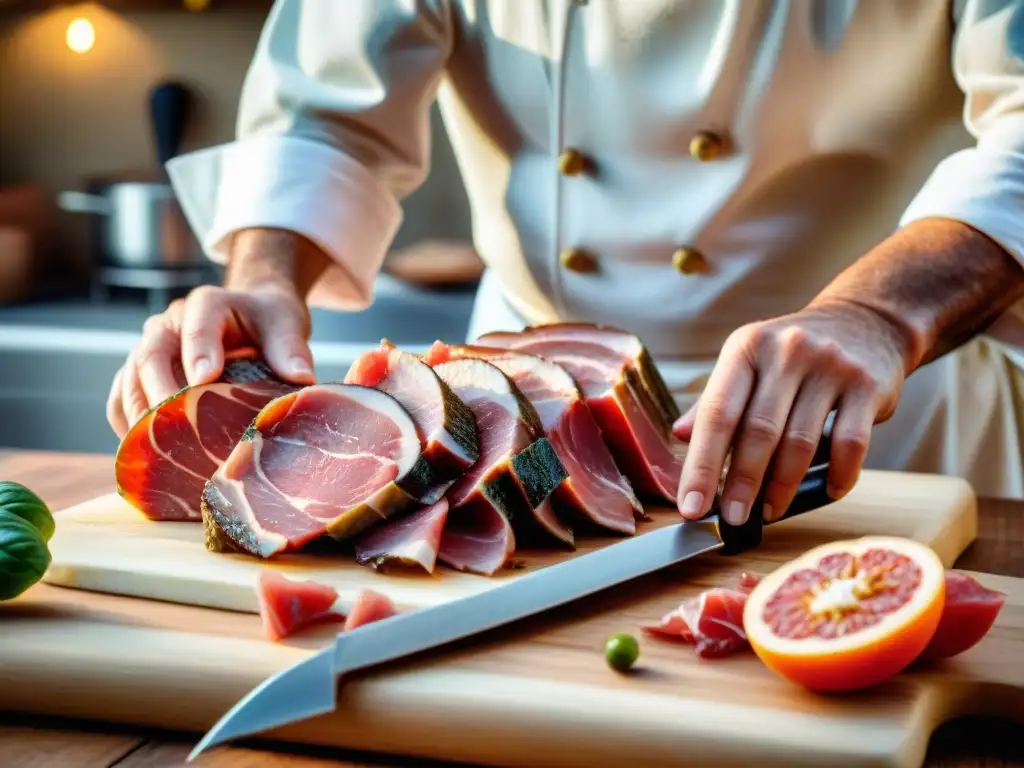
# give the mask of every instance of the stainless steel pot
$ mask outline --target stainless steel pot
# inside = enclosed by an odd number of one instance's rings
[[[117,181],[102,186],[94,194],[72,191],[58,194],[58,204],[63,210],[91,214],[97,218],[93,231],[94,256],[104,265],[125,268],[183,268],[209,265],[183,214],[169,183],[158,181]]]

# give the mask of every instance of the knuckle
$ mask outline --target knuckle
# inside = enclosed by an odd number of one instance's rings
[[[200,343],[206,342],[209,336],[209,330],[204,326],[199,324],[197,325],[190,325],[183,329],[182,336],[184,341],[194,345]]]
[[[744,439],[760,443],[773,443],[778,441],[781,434],[781,426],[771,417],[755,413],[749,415],[743,423],[742,430]]]
[[[155,314],[157,315],[152,315],[145,320],[142,327],[143,336],[145,337],[158,332],[164,327],[164,321],[165,319],[163,314]]]
[[[832,435],[832,442],[833,450],[840,452],[840,454],[846,457],[854,456],[859,457],[865,455],[869,447],[869,436],[867,432],[857,431],[845,431],[837,435]]]
[[[716,432],[723,431],[730,431],[735,428],[738,421],[738,416],[728,404],[720,401],[709,401],[702,404],[703,419],[708,429]]]
[[[785,450],[800,455],[806,454],[809,458],[814,452],[817,447],[819,441],[819,437],[809,430],[798,428],[794,428],[787,431],[782,439],[783,445]]]
[[[187,304],[193,307],[199,307],[208,305],[216,302],[224,297],[225,292],[222,287],[213,285],[204,285],[194,288],[188,295],[187,300]]]
[[[756,496],[763,476],[763,471],[758,471],[752,466],[734,464],[730,469],[726,482],[726,488],[723,494],[734,497],[744,497],[752,499]]]

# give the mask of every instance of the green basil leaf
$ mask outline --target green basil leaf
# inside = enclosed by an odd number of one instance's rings
[[[21,594],[41,579],[51,562],[51,556],[46,543],[37,529],[21,518],[12,516],[0,516],[0,600],[8,600]]]
[[[0,516],[10,515],[23,519],[35,528],[46,542],[50,540],[55,530],[55,520],[49,508],[38,495],[21,484],[11,481],[0,481]]]

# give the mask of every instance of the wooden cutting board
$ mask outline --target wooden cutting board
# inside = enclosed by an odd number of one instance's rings
[[[981,581],[1010,595],[995,628],[978,647],[939,668],[916,670],[865,694],[825,697],[805,692],[774,676],[749,653],[715,661],[699,661],[689,647],[646,639],[637,627],[708,585],[732,585],[744,570],[764,575],[778,563],[824,541],[876,533],[909,536],[932,545],[948,566],[976,535],[975,497],[963,482],[939,477],[867,472],[851,495],[829,508],[768,529],[761,549],[734,559],[712,553],[574,605],[417,660],[353,678],[341,685],[338,712],[272,733],[266,737],[493,765],[532,766],[712,765],[719,766],[920,766],[930,733],[942,720],[965,712],[1024,716],[1024,580],[978,574]],[[256,615],[99,594],[42,585],[0,609],[0,707],[202,731],[260,681],[331,641],[331,627],[277,645],[263,641]],[[198,530],[137,522],[106,497],[60,514],[50,582],[206,604],[253,603],[243,595],[259,565],[201,553]],[[490,581],[450,575],[416,585],[361,569],[334,569],[307,560],[289,567],[293,575],[329,579],[349,590],[368,584],[411,606],[446,599]],[[614,631],[632,631],[641,637],[641,659],[634,673],[622,676],[605,667],[601,651],[605,638]],[[541,559],[530,556],[526,567],[539,567]]]
[[[244,554],[213,554],[202,546],[202,526],[196,523],[156,523],[145,518],[113,492],[59,513],[60,524],[50,546],[54,561],[43,580],[50,584],[246,612],[258,611],[254,587],[260,570],[271,567],[292,578],[316,580],[336,587],[343,603],[352,600],[361,588],[384,591],[396,604],[409,608],[425,607],[486,589],[554,562],[581,555],[616,542],[616,537],[579,537],[576,552],[553,549],[516,553],[516,566],[492,577],[463,574],[441,566],[432,575],[406,569],[382,573],[355,563],[351,556],[291,554],[267,562]],[[750,558],[779,562],[789,559],[808,543],[871,533],[908,536],[930,544],[951,564],[977,533],[976,505],[970,488],[958,481],[937,477],[868,472],[846,500],[766,530],[764,547]],[[649,509],[650,521],[641,525],[641,532],[680,520],[673,509]]]

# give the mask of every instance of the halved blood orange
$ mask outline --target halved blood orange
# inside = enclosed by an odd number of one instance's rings
[[[930,548],[912,540],[893,537],[865,537],[860,539],[839,541],[816,547],[766,576],[751,592],[744,610],[744,630],[755,653],[771,670],[808,689],[826,691],[863,689],[887,679],[909,666],[927,646],[940,622],[945,598],[944,565]]]

